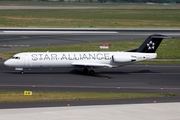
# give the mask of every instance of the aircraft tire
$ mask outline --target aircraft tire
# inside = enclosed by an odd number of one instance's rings
[[[94,75],[95,71],[94,73],[94,70],[90,70],[89,73],[90,75]]]
[[[23,75],[25,73],[22,71],[19,73]]]
[[[84,68],[83,71],[84,74],[88,74],[89,71],[88,68]]]

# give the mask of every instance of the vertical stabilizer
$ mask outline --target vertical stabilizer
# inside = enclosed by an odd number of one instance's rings
[[[169,39],[173,37],[166,36],[162,35],[156,34],[154,35],[150,35],[145,41],[137,50],[136,52],[149,53],[155,53],[156,50],[160,44],[163,39]]]

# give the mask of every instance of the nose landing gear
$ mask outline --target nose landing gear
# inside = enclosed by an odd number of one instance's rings
[[[23,68],[15,68],[15,70],[20,71],[20,74],[24,74]]]
[[[24,71],[22,71],[19,73],[23,75],[24,73]]]

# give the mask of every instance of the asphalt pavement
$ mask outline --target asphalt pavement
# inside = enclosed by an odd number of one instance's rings
[[[25,74],[23,75],[20,74],[12,68],[7,67],[3,65],[4,60],[0,60],[0,90],[22,91],[26,90],[39,91],[57,91],[66,92],[64,91],[73,92],[102,92],[109,93],[113,92],[118,93],[157,93],[172,94],[170,93],[180,94],[180,80],[179,82],[180,74],[180,65],[169,65],[137,64],[126,66],[120,68],[114,69],[95,69],[95,74],[91,76],[89,75],[84,75],[81,68],[71,68],[31,69],[25,69]],[[119,32],[115,35],[109,34],[110,35],[90,34],[80,34],[42,35],[30,35],[24,34],[20,35],[8,34],[0,34],[0,45],[6,45],[8,46],[1,46],[0,51],[4,52],[16,50],[23,49],[30,47],[39,47],[59,45],[77,44],[88,43],[107,42],[112,41],[145,40],[148,34],[158,33],[158,31],[154,32],[150,31],[144,31],[144,33],[134,33],[134,35],[130,35],[132,33],[127,31],[123,33]],[[179,102],[179,97],[165,97],[165,98],[148,98],[124,100],[120,99],[116,100],[103,100],[108,102],[96,101],[91,101],[87,102],[79,101],[71,101],[71,103],[78,102],[73,105],[96,105],[101,103],[104,104],[143,103],[150,103],[154,101],[153,99],[155,99],[161,102]],[[66,105],[67,101],[62,102],[50,102],[46,104],[46,102],[14,103],[1,103],[2,108],[13,108],[36,107],[61,106]],[[178,32],[172,36],[178,36]],[[7,45],[18,45],[20,46],[10,46]],[[34,83],[35,87],[31,87]],[[128,102],[121,102],[126,101]]]

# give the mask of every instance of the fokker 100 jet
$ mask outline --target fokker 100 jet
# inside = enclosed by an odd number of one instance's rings
[[[156,35],[150,35],[139,48],[134,49],[120,52],[27,52],[15,54],[12,58],[4,62],[5,65],[10,67],[14,67],[16,71],[17,70],[20,70],[22,75],[23,73],[23,68],[43,68],[64,67],[77,67],[84,68],[83,71],[86,74],[94,74],[94,68],[100,68],[98,67],[107,68],[115,68],[130,64],[131,64],[142,61],[153,59],[157,57],[157,55],[155,52],[158,47],[163,39],[168,38],[173,38],[167,36],[155,34]]]

